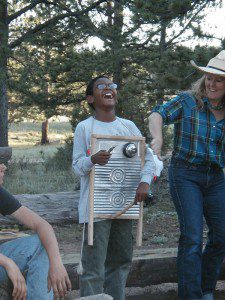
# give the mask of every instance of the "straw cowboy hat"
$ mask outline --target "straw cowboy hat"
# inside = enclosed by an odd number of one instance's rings
[[[198,66],[197,67],[196,63],[192,60],[189,62],[196,68],[201,71],[206,72],[204,73],[209,73],[221,76],[225,76],[225,50],[222,50],[220,53],[209,61],[206,67]]]

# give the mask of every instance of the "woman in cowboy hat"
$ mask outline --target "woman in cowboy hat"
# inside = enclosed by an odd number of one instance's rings
[[[197,66],[192,60],[191,64],[203,73],[203,77],[196,82],[190,91],[184,92],[161,106],[156,106],[149,118],[149,126],[152,137],[151,147],[160,159],[163,141],[162,134],[162,125],[174,123],[174,145],[169,174],[170,189],[172,197],[178,216],[181,232],[178,250],[178,293],[179,299],[202,299],[213,300],[213,294],[225,254],[225,182],[223,170],[225,166],[225,49],[215,57],[211,59],[206,67]],[[202,254],[203,219],[204,215],[209,229],[207,243]]]

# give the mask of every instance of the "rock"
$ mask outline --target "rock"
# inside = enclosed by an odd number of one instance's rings
[[[100,294],[96,295],[90,296],[78,298],[80,300],[112,300],[114,299],[110,296],[106,294]]]
[[[173,300],[177,300],[177,284],[175,283],[165,283],[163,284],[148,286],[144,288],[136,287],[126,288],[126,300]]]

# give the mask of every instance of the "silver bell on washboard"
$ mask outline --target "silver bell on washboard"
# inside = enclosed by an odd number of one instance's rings
[[[91,144],[92,154],[94,154],[101,150],[111,151],[112,155],[108,163],[103,166],[96,164],[93,168],[90,175],[90,188],[89,211],[88,240],[88,245],[93,245],[93,225],[94,219],[111,219],[115,218],[126,219],[134,219],[138,220],[137,233],[137,244],[141,246],[142,238],[142,217],[143,203],[133,204],[135,198],[136,190],[140,181],[140,174],[145,158],[145,138],[133,136],[112,136],[91,134]]]

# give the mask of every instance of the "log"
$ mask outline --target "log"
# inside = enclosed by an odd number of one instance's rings
[[[156,285],[164,283],[177,283],[177,273],[176,262],[177,248],[162,248],[164,249],[140,250],[135,250],[134,252],[132,265],[130,273],[128,277],[127,283],[127,287],[143,287]],[[80,257],[80,253],[73,253],[69,254],[62,254],[62,260],[66,268],[71,281],[73,290],[79,290],[79,284],[78,275],[76,269],[78,265]],[[220,275],[220,280],[225,280],[225,262],[222,266],[222,271]],[[9,287],[6,288],[9,290]]]
[[[140,250],[135,250],[134,252],[132,265],[130,273],[128,277],[127,283],[127,287],[144,287],[153,285],[157,285],[163,283],[177,283],[177,271],[176,262],[177,248],[162,248],[164,249]],[[79,288],[78,273],[77,275],[76,269],[78,265],[80,256],[79,254],[65,254],[61,257],[66,268],[71,281],[73,290],[78,290]],[[222,268],[220,276],[220,280],[225,280],[225,263],[224,261]]]
[[[134,252],[132,265],[130,273],[128,277],[127,283],[126,287],[143,287],[161,284],[164,283],[177,283],[177,269],[176,264],[177,248],[162,248],[164,249],[140,250],[135,250]],[[73,290],[78,290],[79,286],[78,275],[76,271],[79,262],[80,256],[79,254],[65,254],[61,257],[66,268],[71,281]],[[225,261],[222,266],[221,273],[219,279],[221,280],[225,280]]]
[[[35,194],[33,195],[29,194],[15,195],[15,198],[19,200],[21,204],[29,208],[38,214],[52,224],[62,225],[74,223],[78,223],[78,204],[80,193],[80,191],[75,191],[73,192],[61,192],[53,194]],[[18,221],[16,221],[11,217],[4,217],[0,214],[0,224],[5,225],[18,224]]]

